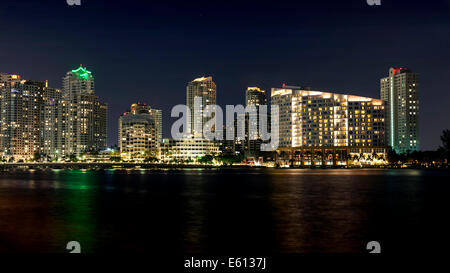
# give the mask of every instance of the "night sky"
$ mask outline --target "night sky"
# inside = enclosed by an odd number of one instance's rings
[[[2,0],[0,7],[0,72],[21,74],[24,79],[49,80],[50,86],[61,88],[62,78],[66,72],[82,64],[92,71],[96,82],[96,92],[108,105],[108,145],[117,144],[118,116],[133,103],[139,101],[163,110],[164,137],[169,137],[171,125],[175,119],[170,118],[170,110],[175,104],[185,103],[185,88],[188,81],[200,76],[212,76],[217,85],[217,104],[244,104],[246,86],[258,86],[270,92],[270,87],[279,87],[282,83],[310,86],[314,89],[379,98],[379,78],[387,76],[390,66],[407,67],[420,74],[420,137],[422,150],[436,149],[440,144],[439,137],[443,129],[450,127],[450,0],[432,1],[382,0],[382,6],[368,6],[365,0],[340,1],[312,0],[293,3],[279,1],[263,2],[225,1],[183,2],[163,1],[103,1],[83,0],[80,7],[68,6],[65,0],[42,1]]]

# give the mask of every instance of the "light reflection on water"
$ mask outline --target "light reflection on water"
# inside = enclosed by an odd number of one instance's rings
[[[146,252],[151,251],[211,253],[247,252],[278,253],[331,252],[365,252],[365,244],[370,240],[379,240],[391,251],[406,248],[411,237],[415,235],[415,244],[427,245],[427,241],[416,234],[428,233],[428,238],[435,236],[445,241],[448,227],[438,216],[446,212],[443,204],[447,197],[449,172],[440,171],[363,169],[334,169],[330,170],[314,169],[171,169],[153,170],[135,169],[119,170],[110,169],[102,171],[80,170],[46,170],[1,172],[0,177],[0,252],[66,252],[65,243],[74,240],[81,242],[83,252]]]

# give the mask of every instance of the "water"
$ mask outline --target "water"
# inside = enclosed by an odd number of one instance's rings
[[[79,241],[84,253],[143,253],[147,252],[170,253],[209,253],[226,254],[249,253],[365,253],[367,241],[380,241],[383,252],[426,252],[449,244],[448,204],[450,185],[450,171],[441,171],[360,169],[356,170],[244,169],[185,169],[181,170],[115,170],[93,171],[71,170],[19,170],[0,173],[0,252],[65,253],[67,241]]]

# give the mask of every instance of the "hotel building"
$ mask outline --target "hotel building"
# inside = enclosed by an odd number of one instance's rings
[[[388,77],[380,79],[380,87],[381,99],[385,101],[387,110],[386,121],[386,127],[387,143],[398,153],[405,153],[419,150],[419,126],[418,122],[419,118],[418,74],[411,71],[407,68],[390,68]]]
[[[286,86],[282,88],[271,88],[271,104],[279,106],[279,122],[278,151],[301,152],[306,151],[312,155],[318,151],[324,155],[329,148],[333,153],[332,164],[336,164],[336,149],[345,150],[345,155],[340,159],[346,161],[349,153],[385,154],[385,106],[382,100],[364,97],[327,92],[306,90],[300,87]],[[318,164],[325,164],[327,160],[322,159]]]

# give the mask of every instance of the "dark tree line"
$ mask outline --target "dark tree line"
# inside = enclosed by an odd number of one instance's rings
[[[411,166],[422,167],[447,167],[450,162],[450,130],[446,129],[448,130],[444,130],[440,138],[442,143],[438,150],[434,151],[417,151],[411,152],[404,154],[398,154],[394,151],[390,151],[388,155],[388,159],[391,165],[400,165],[407,164]]]

